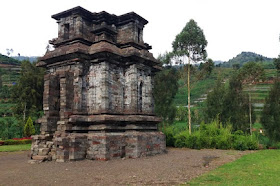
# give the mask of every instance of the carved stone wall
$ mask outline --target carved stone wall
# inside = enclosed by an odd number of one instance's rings
[[[143,41],[143,30],[146,20],[133,12],[119,16],[113,15],[106,12],[92,13],[80,7],[74,8],[51,16],[58,21],[58,38],[49,41],[56,48],[52,51],[48,51],[42,58],[38,66],[46,68],[47,72],[44,78],[44,115],[39,121],[41,125],[41,134],[33,137],[31,159],[43,159],[61,161],[86,159],[107,160],[114,158],[136,158],[165,152],[165,136],[157,128],[160,119],[154,115],[154,103],[152,94],[153,88],[153,78],[156,72],[160,70],[159,64],[149,51],[151,47]]]

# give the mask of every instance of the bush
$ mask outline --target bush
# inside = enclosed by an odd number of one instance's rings
[[[256,136],[254,134],[253,136],[247,135],[242,135],[236,134],[235,133],[234,138],[233,148],[237,150],[254,150],[258,149],[258,141]]]
[[[25,139],[23,140],[4,140],[4,145],[14,145],[27,144],[31,144],[32,142],[32,140],[30,139]]]
[[[32,117],[29,117],[24,127],[24,132],[25,136],[29,137],[34,134],[35,134],[35,130],[32,119],[30,118]]]
[[[188,135],[186,143],[186,147],[194,149],[199,149],[203,148],[201,144],[201,140],[199,131],[194,132],[192,135]]]
[[[189,134],[188,131],[184,131],[175,136],[175,141],[174,146],[177,147],[181,148],[183,147],[187,147],[186,142],[187,144]]]
[[[186,131],[181,132],[175,136],[174,130],[171,126],[168,130],[164,131],[167,136],[167,147],[171,144],[175,146],[180,148],[185,147],[194,149],[209,148],[225,149],[248,150],[253,150],[258,149],[258,140],[256,135],[251,136],[243,134],[243,131],[236,131],[233,135],[231,131],[232,129],[231,125],[224,127],[218,122],[215,121],[209,124],[201,124],[199,130],[195,131],[191,135]],[[171,143],[174,142],[176,143]],[[280,148],[280,143],[279,146]]]
[[[166,145],[170,147],[174,147],[175,139],[173,129],[172,127],[169,127],[165,129],[164,128],[163,132],[166,136]]]

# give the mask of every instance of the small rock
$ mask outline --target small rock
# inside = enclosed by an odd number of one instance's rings
[[[28,160],[28,163],[31,164],[36,164],[37,162],[37,160]]]

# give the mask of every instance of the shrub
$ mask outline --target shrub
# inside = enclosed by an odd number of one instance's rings
[[[246,138],[248,150],[257,150],[258,148],[258,141],[255,135],[251,136],[246,136],[247,140]]]
[[[29,117],[24,127],[24,134],[28,137],[29,137],[34,134],[35,134],[35,130],[32,119],[30,118],[32,117]]]
[[[189,135],[188,131],[184,131],[175,136],[175,145],[174,143],[175,147],[183,148],[181,147],[187,147],[187,146],[186,142],[188,141],[188,137]]]
[[[201,144],[200,134],[199,131],[194,132],[192,135],[189,135],[187,136],[186,147],[194,149],[199,149],[203,148]]]
[[[237,150],[254,150],[258,149],[258,141],[256,136],[254,134],[253,136],[247,135],[242,135],[236,134],[235,133],[234,138],[233,148]]]
[[[280,142],[279,142],[275,144],[275,147],[278,149],[280,149]]]
[[[4,145],[14,145],[27,144],[31,144],[32,142],[32,140],[30,139],[25,139],[23,140],[4,140]]]
[[[230,124],[224,127],[218,122],[215,121],[209,124],[201,124],[199,130],[195,131],[191,135],[186,131],[180,132],[176,136],[174,131],[177,131],[172,127],[166,129],[165,132],[167,139],[167,146],[171,145],[179,148],[184,147],[195,149],[208,148],[226,149],[247,150],[253,150],[258,149],[258,139],[256,135],[251,136],[243,134],[243,131],[239,130],[232,134],[232,128]],[[280,148],[280,143],[279,146]]]
[[[175,139],[173,129],[172,127],[167,127],[169,128],[165,128],[163,131],[163,132],[166,136],[166,145],[172,147],[174,147]]]

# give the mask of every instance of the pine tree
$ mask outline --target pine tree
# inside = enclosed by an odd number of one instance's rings
[[[33,122],[31,118],[32,117],[29,117],[24,127],[24,132],[25,136],[29,137],[34,134],[35,134],[35,128],[33,124]]]
[[[268,98],[266,99],[261,118],[261,122],[265,130],[266,135],[271,139],[275,141],[280,141],[280,81],[278,80],[276,80],[273,85],[269,94]]]
[[[162,117],[163,121],[168,123],[172,123],[175,117],[176,113],[176,108],[174,104],[173,105],[173,101],[178,89],[178,85],[177,81],[178,77],[176,70],[173,68],[166,68],[160,72],[159,71],[155,77],[154,93],[155,105],[155,111],[157,115]]]
[[[234,73],[230,79],[229,82],[229,86],[226,92],[223,104],[223,111],[221,115],[221,120],[224,125],[229,122],[232,124],[233,128],[234,131],[239,130],[241,130],[245,132],[249,132],[248,122],[249,123],[250,122],[248,110],[249,104],[248,94],[244,93],[243,90],[242,83],[241,79],[237,73]],[[252,121],[254,122],[255,118],[254,114],[252,117]]]
[[[221,121],[221,115],[223,111],[223,105],[225,97],[225,93],[226,91],[225,86],[222,81],[222,79],[223,78],[219,77],[216,82],[214,86],[213,91],[209,92],[207,96],[206,105],[206,116],[205,120],[207,124],[208,123],[216,119],[220,119],[218,120]]]

